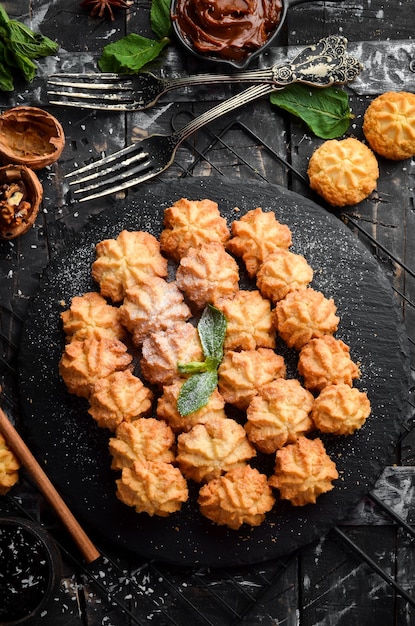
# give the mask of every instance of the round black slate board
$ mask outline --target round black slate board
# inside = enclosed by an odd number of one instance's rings
[[[79,519],[109,539],[146,557],[177,564],[231,565],[252,563],[282,556],[310,542],[344,517],[352,505],[367,492],[390,459],[406,414],[408,381],[408,363],[405,336],[389,283],[372,256],[338,219],[311,201],[276,186],[207,179],[190,179],[171,183],[141,186],[125,203],[121,202],[101,215],[75,238],[63,258],[53,261],[45,273],[24,327],[19,358],[21,398],[27,441],[45,467],[49,476]],[[68,393],[58,374],[58,364],[65,343],[58,314],[70,304],[71,297],[95,288],[90,277],[90,267],[95,255],[94,245],[102,239],[116,237],[122,229],[148,231],[157,236],[161,232],[163,210],[180,197],[198,199],[206,197],[217,201],[229,223],[257,206],[274,211],[278,220],[289,225],[293,234],[293,251],[304,255],[314,270],[313,287],[335,300],[341,320],[337,336],[350,346],[353,360],[360,363],[362,376],[355,386],[367,392],[372,404],[372,414],[362,429],[350,437],[322,437],[330,455],[336,462],[340,476],[331,492],[320,496],[316,505],[293,507],[287,503],[279,502],[260,527],[244,527],[237,531],[215,526],[200,515],[195,504],[196,489],[191,487],[192,497],[179,512],[167,518],[158,518],[136,513],[115,498],[115,472],[111,471],[107,445],[110,434],[98,427],[86,412],[87,402]],[[293,368],[293,356],[287,353],[288,366]]]

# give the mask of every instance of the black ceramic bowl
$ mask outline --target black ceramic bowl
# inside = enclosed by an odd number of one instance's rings
[[[199,52],[195,47],[192,41],[186,33],[181,29],[177,15],[177,10],[178,0],[172,0],[170,10],[173,30],[177,39],[186,50],[196,57],[203,61],[211,62],[217,65],[226,65],[241,70],[245,69],[257,56],[261,54],[268,48],[274,44],[284,24],[289,8],[306,2],[310,2],[314,0],[280,0],[281,4],[281,11],[278,23],[273,31],[269,35],[268,39],[258,48],[254,50],[247,50],[243,57],[238,59],[224,58],[216,54]],[[341,0],[331,0],[334,1],[343,1]]]
[[[32,623],[35,618],[39,617],[53,597],[61,580],[61,560],[60,553],[54,541],[40,525],[25,519],[14,517],[0,519],[0,625],[5,626],[15,626]]]

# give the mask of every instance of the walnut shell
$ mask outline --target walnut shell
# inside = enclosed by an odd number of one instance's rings
[[[29,168],[23,165],[15,165],[11,164],[0,168],[0,238],[5,239],[13,239],[18,236],[24,234],[33,224],[36,218],[43,195],[43,188],[36,174]]]
[[[59,121],[48,112],[36,107],[19,106],[5,111],[0,117],[0,160],[4,163],[10,163],[24,165],[34,170],[39,170],[56,161],[60,156],[65,144],[65,138],[63,129]]]

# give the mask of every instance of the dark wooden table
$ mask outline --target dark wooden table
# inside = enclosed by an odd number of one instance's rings
[[[415,624],[414,602],[415,565],[413,540],[402,526],[401,519],[410,526],[415,520],[415,434],[410,422],[397,447],[394,462],[385,468],[374,489],[351,513],[346,522],[295,555],[254,566],[213,570],[206,568],[176,567],[150,562],[105,544],[87,527],[100,549],[129,575],[134,574],[135,587],[122,586],[121,598],[134,617],[130,617],[103,594],[96,580],[108,587],[123,578],[108,562],[94,577],[85,569],[75,547],[24,472],[11,498],[1,498],[0,513],[30,516],[44,524],[61,544],[64,557],[64,574],[58,595],[38,623],[44,626],[149,623],[160,625],[207,624],[225,626],[232,624],[261,625],[341,626],[345,625],[390,626]],[[236,90],[219,86],[173,92],[150,111],[127,114],[90,112],[49,106],[45,90],[47,75],[57,71],[94,70],[104,45],[131,32],[152,36],[149,24],[150,0],[136,0],[128,12],[118,11],[114,22],[89,17],[76,0],[8,0],[1,3],[9,14],[60,43],[58,54],[40,61],[38,73],[32,84],[17,84],[14,93],[0,95],[1,110],[20,104],[40,106],[56,114],[64,126],[67,142],[59,162],[38,173],[44,188],[44,202],[34,228],[21,238],[0,244],[1,406],[19,427],[19,401],[16,372],[21,325],[45,267],[64,250],[68,242],[93,216],[121,201],[112,197],[80,205],[69,199],[63,176],[77,165],[116,150],[150,132],[168,132]],[[349,41],[349,49],[364,62],[365,72],[348,88],[354,118],[348,134],[362,138],[362,115],[373,97],[387,90],[415,90],[414,0],[347,0],[338,3],[314,2],[291,8],[277,46],[257,62],[262,66],[294,53],[298,47],[330,34],[343,34]],[[180,148],[175,164],[158,180],[165,183],[182,176],[220,176],[263,181],[280,185],[313,198],[304,180],[308,159],[320,140],[309,134],[301,123],[271,107],[266,98],[208,126]],[[397,301],[402,310],[411,351],[412,374],[415,363],[414,196],[415,171],[413,159],[394,163],[380,160],[381,173],[377,191],[360,204],[338,212],[383,267],[396,291]],[[194,73],[209,70],[171,44],[156,68],[166,72]],[[389,515],[391,510],[399,515],[398,523]]]

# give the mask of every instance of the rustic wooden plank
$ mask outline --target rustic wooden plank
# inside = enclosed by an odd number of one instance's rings
[[[345,36],[351,41],[379,41],[379,39],[395,39],[397,32],[400,38],[405,39],[413,37],[413,27],[414,9],[412,0],[402,0],[398,2],[385,2],[381,0],[345,0],[334,2],[313,2],[300,5],[290,10],[287,22],[288,35],[287,40],[289,44],[312,42],[317,33],[322,36],[330,34],[341,34]]]
[[[387,584],[376,575],[371,569],[352,553],[347,551],[342,543],[328,539],[323,539],[316,544],[302,551],[301,558],[302,585],[301,626],[344,626],[348,624],[365,624],[365,626],[394,626],[393,593]],[[393,574],[395,538],[394,529],[389,527],[370,527],[370,533],[364,528],[348,530],[348,534],[373,558],[382,564],[386,571]]]

